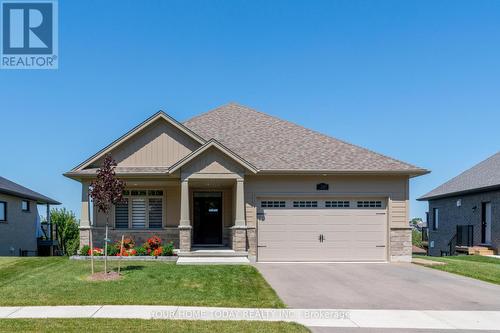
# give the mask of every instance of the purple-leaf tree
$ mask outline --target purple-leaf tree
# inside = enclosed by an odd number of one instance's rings
[[[108,232],[109,218],[111,207],[123,201],[123,191],[125,187],[125,182],[117,178],[115,172],[116,163],[110,154],[107,154],[104,159],[103,165],[98,170],[96,179],[91,182],[89,193],[93,201],[94,206],[98,207],[98,211],[106,215],[106,224],[105,247],[104,251],[105,253],[105,263],[104,268],[106,274],[107,272],[107,249],[109,240],[108,237]]]

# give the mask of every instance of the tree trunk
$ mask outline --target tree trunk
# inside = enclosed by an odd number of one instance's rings
[[[108,250],[108,230],[109,214],[107,214],[106,226],[105,233],[105,250],[104,248],[105,253],[104,264],[104,269],[106,275],[108,271],[107,268]]]
[[[94,272],[94,257],[93,253],[94,251],[92,234],[92,230],[90,227],[89,231],[90,230],[89,238],[90,238],[91,257],[91,273],[93,276]]]
[[[118,274],[120,274],[121,267],[122,255],[123,249],[124,235],[122,235],[120,246],[120,257],[118,269]]]

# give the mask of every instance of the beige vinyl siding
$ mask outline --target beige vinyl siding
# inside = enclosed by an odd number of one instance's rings
[[[406,200],[392,200],[390,210],[391,208],[391,226],[394,227],[400,227],[398,228],[407,227],[408,225],[408,217],[407,213],[408,205],[408,201]]]
[[[117,162],[118,166],[170,166],[184,157],[201,145],[184,134],[178,129],[173,126],[162,119],[159,119],[111,151],[112,156]],[[94,168],[102,165],[102,158],[93,164]]]
[[[237,163],[216,148],[211,148],[198,156],[181,169],[181,174],[185,177],[195,174],[209,177],[209,175],[232,174],[243,174],[244,172],[242,166]]]

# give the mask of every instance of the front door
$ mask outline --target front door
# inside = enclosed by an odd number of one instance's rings
[[[492,215],[491,206],[491,202],[485,202],[483,203],[482,204],[482,209],[481,238],[481,242],[484,244],[491,244],[491,219]]]
[[[222,245],[222,192],[194,192],[194,209],[193,213],[194,217],[193,226],[193,243],[201,245]]]

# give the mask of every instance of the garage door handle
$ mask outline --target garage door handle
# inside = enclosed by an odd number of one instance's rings
[[[377,245],[376,247],[382,248],[386,246],[384,245]]]
[[[257,247],[259,248],[266,247],[268,246],[264,245],[258,245]]]

